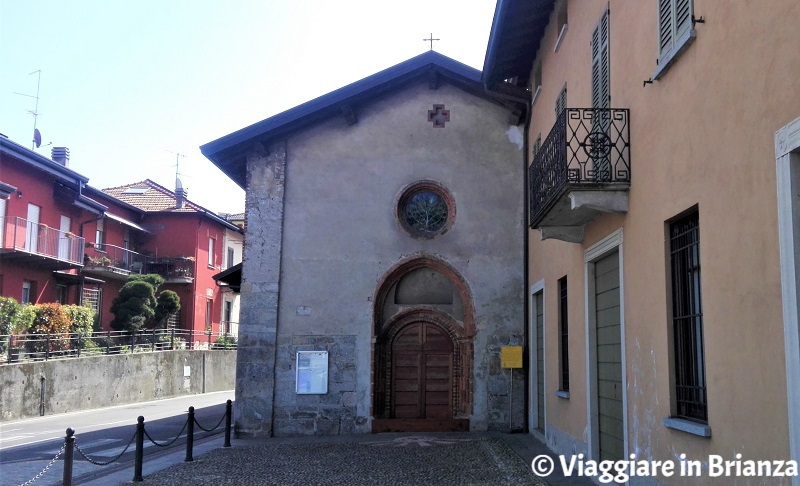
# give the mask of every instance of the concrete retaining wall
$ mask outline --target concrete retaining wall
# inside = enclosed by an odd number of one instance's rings
[[[0,366],[0,422],[40,415],[42,381],[44,377],[45,391],[44,407],[45,415],[133,403],[178,396],[233,389],[235,381],[236,351],[199,351],[178,350],[165,352],[102,356],[63,360],[15,364]]]

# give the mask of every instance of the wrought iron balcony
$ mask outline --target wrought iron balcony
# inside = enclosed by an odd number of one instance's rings
[[[154,257],[148,256],[145,261],[145,265],[143,273],[153,273],[164,277],[166,283],[191,283],[193,280],[193,273],[195,261],[193,257]]]
[[[593,219],[601,212],[627,212],[627,192],[630,185],[631,169],[630,162],[629,109],[616,109],[568,108],[563,110],[556,123],[536,153],[529,169],[530,213],[530,227],[541,229],[543,238],[554,238],[578,242],[582,241],[584,225]]]
[[[118,246],[107,244],[100,244],[96,243],[87,243],[84,258],[84,272],[98,275],[102,275],[106,278],[125,280],[130,274],[143,273],[146,257],[136,252]]]
[[[66,268],[73,268],[81,265],[84,242],[84,238],[19,217],[13,218],[0,218],[0,251],[3,255],[3,260],[17,260],[33,266],[55,269]]]
[[[117,246],[108,244],[88,243],[86,248],[84,272],[96,274],[115,279],[125,279],[132,274],[157,274],[163,277],[166,283],[192,283],[193,277],[194,259],[189,257],[164,257],[148,256]]]

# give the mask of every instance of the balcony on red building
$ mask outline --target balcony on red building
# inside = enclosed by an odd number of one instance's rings
[[[20,263],[41,268],[46,268],[54,270],[80,267],[83,263],[82,252],[84,245],[84,238],[38,223],[19,217],[0,218],[0,250],[4,261],[14,260]]]

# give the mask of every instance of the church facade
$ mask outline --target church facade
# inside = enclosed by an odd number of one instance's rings
[[[524,427],[524,377],[500,366],[501,347],[525,343],[526,271],[524,106],[486,93],[478,71],[432,51],[200,147],[204,154],[245,189],[247,226],[242,274],[235,424],[239,436],[351,433],[402,430],[486,430]]]

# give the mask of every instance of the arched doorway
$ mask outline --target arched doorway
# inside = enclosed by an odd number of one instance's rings
[[[427,257],[418,257],[398,264],[383,280],[376,295],[374,316],[373,387],[373,431],[439,431],[468,430],[472,399],[471,374],[473,326],[471,294],[462,278],[450,267],[441,261]]]

